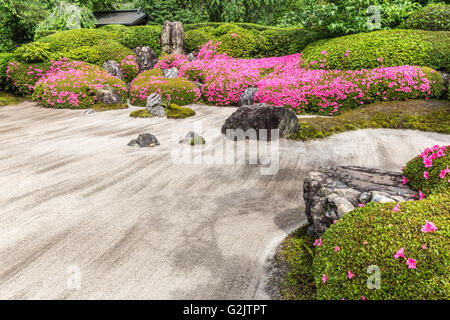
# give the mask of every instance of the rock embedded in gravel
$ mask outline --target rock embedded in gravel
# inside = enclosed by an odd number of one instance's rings
[[[399,173],[359,167],[344,167],[346,166],[334,167],[322,167],[315,171],[309,173],[303,184],[303,196],[306,208],[305,210],[309,224],[308,234],[317,238],[321,236],[334,221],[340,219],[346,213],[356,208],[361,204],[365,204],[369,202],[389,202],[413,200],[414,191],[407,186],[402,184],[402,175]]]
[[[122,99],[119,93],[111,86],[107,84],[101,88],[97,90],[97,101],[106,104],[120,104],[122,103]]]
[[[117,62],[113,60],[109,60],[105,62],[102,67],[111,75],[120,79],[123,81],[125,81],[124,75],[123,74]]]
[[[239,140],[249,138],[266,139],[271,140],[272,138],[271,129],[278,129],[278,133],[279,137],[287,137],[300,130],[300,125],[297,117],[295,113],[282,106],[276,106],[260,103],[261,104],[247,105],[243,106],[238,109],[227,118],[221,130],[223,134],[227,134],[227,130],[234,130],[241,129],[249,134],[246,136],[234,132],[235,136],[228,136],[231,138]],[[259,131],[263,129],[267,131]]]
[[[138,138],[136,139],[131,140],[128,144],[128,146],[135,146],[137,145],[142,148],[143,147],[150,147],[159,146],[160,144],[157,138],[153,135],[149,133],[145,133],[143,134],[139,134]]]
[[[254,103],[254,97],[258,90],[258,88],[254,87],[249,87],[242,93],[238,101],[238,106],[240,107],[244,105],[253,105]]]
[[[90,115],[96,112],[92,109],[87,109],[84,113],[84,115]]]
[[[194,146],[195,145],[201,145],[206,143],[205,139],[204,138],[193,131],[189,131],[185,136],[184,138],[180,138],[179,143],[189,144],[190,145]]]

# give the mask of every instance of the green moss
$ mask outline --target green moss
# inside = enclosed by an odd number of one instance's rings
[[[450,106],[448,101],[438,100],[432,100],[428,101],[420,100],[411,100],[407,101],[376,103],[358,109],[347,111],[346,113],[332,117],[322,117],[299,119],[301,130],[293,136],[294,139],[301,140],[307,140],[324,138],[339,133],[347,131],[368,128],[414,129],[416,130],[437,132],[439,133],[450,134]]]
[[[189,108],[183,107],[179,107],[181,106],[171,103],[167,108],[166,112],[167,118],[173,118],[177,119],[190,117],[195,115],[195,111]]]
[[[127,109],[128,108],[127,104],[109,104],[97,103],[93,105],[92,108],[94,111],[99,112],[113,110]]]
[[[443,156],[432,160],[432,166],[426,169],[422,158],[418,156],[408,162],[402,174],[410,181],[408,183],[414,190],[421,191],[427,196],[434,193],[450,193],[450,183],[448,183],[449,175],[448,175],[443,179],[439,176],[442,170],[445,170],[450,164],[450,147],[449,145]],[[424,173],[426,170],[429,174],[429,178],[425,180]],[[429,156],[436,152],[430,150]]]
[[[139,109],[141,110],[136,110],[130,113],[130,117],[139,118],[148,118],[153,116],[147,111],[149,110],[146,109]]]
[[[7,106],[11,106],[16,105],[24,101],[25,101],[25,98],[24,97],[16,96],[13,95],[2,91],[0,91],[0,107]]]
[[[392,300],[396,299],[415,300],[450,299],[450,193],[431,196],[423,201],[408,201],[399,204],[399,212],[393,212],[394,203],[371,203],[346,214],[335,224],[330,227],[322,237],[323,245],[316,248],[313,265],[317,299],[350,299],[361,300],[362,295],[369,300]],[[368,269],[369,265],[379,267],[381,281],[379,289],[369,289],[367,283],[372,283]],[[409,269],[404,258],[395,259],[394,254],[403,247],[405,256],[416,260],[417,269]],[[421,228],[427,220],[434,223],[438,229],[431,233],[422,233]],[[348,279],[348,270],[354,274],[353,279]],[[323,273],[329,278],[325,284],[322,279]],[[336,246],[340,246],[340,252],[335,251]]]
[[[278,288],[282,299],[293,300],[310,300],[314,298],[315,289],[313,268],[312,268],[314,253],[314,249],[313,245],[314,239],[307,235],[307,225],[299,229],[285,239],[280,246],[280,248],[275,257],[275,262],[278,268],[282,273]]]
[[[348,69],[355,70],[365,68],[369,69],[378,67],[383,64],[386,67],[393,66],[410,65],[427,66],[439,70],[450,70],[450,42],[442,39],[448,39],[450,35],[448,31],[403,30],[397,29],[391,30],[377,31],[352,35],[326,40],[321,40],[308,45],[303,52],[303,57],[307,63],[326,59],[325,65],[332,69]],[[327,55],[323,56],[322,51],[326,51]],[[349,50],[348,56],[345,56],[347,50]],[[376,60],[382,58],[382,62]],[[313,65],[318,67],[319,63]]]

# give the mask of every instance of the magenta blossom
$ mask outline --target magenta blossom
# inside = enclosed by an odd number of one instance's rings
[[[408,267],[408,269],[416,269],[416,260],[411,258],[408,258],[406,262],[406,263]]]
[[[426,219],[426,224],[422,226],[422,227],[421,231],[424,233],[434,232],[438,229],[435,225],[434,223],[430,222],[427,220]]]
[[[401,258],[405,258],[404,252],[404,248],[403,247],[399,249],[394,256],[395,259],[397,259],[401,257]]]

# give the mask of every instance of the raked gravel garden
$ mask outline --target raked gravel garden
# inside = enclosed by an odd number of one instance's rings
[[[447,95],[450,64],[450,30],[389,29],[313,41],[301,30],[228,23],[185,25],[167,22],[162,26],[123,27],[117,26],[51,32],[17,48],[13,53],[0,53],[0,118],[1,124],[0,178],[1,202],[0,298],[115,298],[242,299],[263,298],[286,299],[450,299],[450,108]],[[279,169],[272,175],[260,175],[261,163],[210,164],[174,162],[170,152],[182,142],[194,150],[219,147],[226,129],[279,129],[280,137],[269,142],[279,144]],[[78,265],[84,274],[83,286],[74,292],[64,288],[65,266]],[[176,130],[184,132],[178,142],[170,138]],[[206,129],[217,130],[219,135],[207,135]],[[195,126],[202,122],[203,132]]]

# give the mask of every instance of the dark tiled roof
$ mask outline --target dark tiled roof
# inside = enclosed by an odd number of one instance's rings
[[[96,17],[97,21],[97,26],[107,25],[111,24],[134,25],[140,22],[145,19],[146,19],[147,15],[143,11],[139,9],[134,9],[132,10],[106,11],[98,12],[94,12],[94,16]]]

